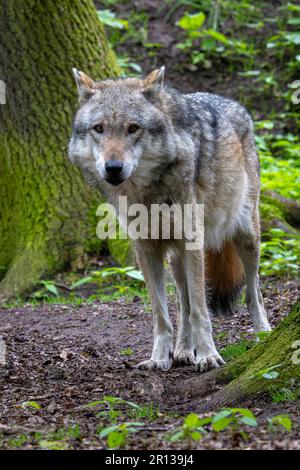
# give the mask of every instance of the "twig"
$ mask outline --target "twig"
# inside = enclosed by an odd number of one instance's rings
[[[131,364],[125,360],[123,361],[123,365],[124,365],[126,369],[132,370],[137,368],[136,366]]]
[[[0,424],[0,431],[3,431],[11,434],[16,432],[35,433],[35,432],[44,433],[44,430],[39,430],[34,428],[30,428],[23,426],[9,426],[2,424]]]

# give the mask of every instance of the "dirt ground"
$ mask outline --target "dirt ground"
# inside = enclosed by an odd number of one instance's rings
[[[6,365],[0,365],[0,449],[62,448],[73,449],[101,449],[107,447],[106,440],[99,437],[99,428],[113,424],[105,405],[85,406],[89,403],[100,400],[105,396],[118,397],[138,404],[146,409],[145,416],[130,414],[130,408],[123,407],[117,421],[139,421],[145,424],[136,434],[129,435],[125,449],[183,449],[192,446],[189,442],[170,443],[167,434],[182,423],[182,417],[191,412],[197,413],[213,395],[214,389],[199,401],[193,381],[196,376],[193,367],[175,368],[167,372],[147,372],[125,367],[124,362],[134,364],[150,356],[152,344],[152,322],[150,308],[138,299],[132,304],[123,299],[106,303],[98,301],[77,306],[67,305],[40,304],[0,310],[0,337],[6,346]],[[149,42],[160,42],[165,46],[158,50],[155,57],[146,54],[143,44],[130,43],[121,45],[117,50],[118,54],[126,53],[141,65],[144,73],[162,64],[167,64],[167,79],[184,92],[199,89],[239,98],[240,91],[249,85],[246,78],[241,78],[236,71],[229,75],[220,67],[216,70],[193,70],[177,46],[180,30],[174,26],[185,10],[181,7],[168,17],[168,5],[159,10],[157,0],[143,0],[131,2],[137,10],[145,10],[149,17]],[[273,403],[263,397],[238,404],[250,408],[258,419],[259,428],[247,429],[248,439],[244,440],[227,431],[217,433],[209,432],[194,447],[200,449],[300,449],[300,407],[297,401]],[[273,327],[285,316],[299,297],[300,285],[293,281],[274,282],[270,281],[263,289],[266,307]],[[213,317],[215,341],[219,349],[246,339],[253,339],[253,333],[249,316],[244,307],[240,306],[232,317]],[[291,434],[281,431],[271,432],[267,424],[268,418],[286,413],[294,420]],[[125,2],[117,2],[113,8],[119,16],[125,18],[128,10]],[[169,304],[171,316],[175,321],[175,306],[172,297]],[[100,1],[95,1],[98,8],[108,7]],[[68,431],[77,427],[77,433]],[[260,113],[260,103],[256,104]]]
[[[182,422],[182,416],[201,408],[197,392],[192,386],[195,373],[193,367],[175,368],[167,372],[146,372],[124,367],[124,361],[135,363],[148,357],[151,351],[152,333],[150,308],[138,299],[131,304],[121,299],[114,302],[105,303],[97,302],[78,306],[45,304],[0,310],[0,334],[7,347],[6,364],[0,368],[0,448],[39,448],[41,443],[60,439],[64,448],[106,448],[105,440],[99,438],[97,432],[108,417],[97,416],[103,406],[88,407],[83,406],[107,396],[119,397],[141,405],[153,406],[157,415],[136,418],[132,420],[144,422],[144,426],[139,432],[129,437],[127,448],[140,449],[185,448],[187,443],[170,443],[165,436]],[[217,434],[211,432],[200,441],[196,448],[218,448],[300,449],[299,427],[300,421],[300,411],[298,402],[268,403],[263,399],[242,404],[252,409],[261,425],[249,434],[249,440],[235,439],[228,430]],[[249,317],[244,307],[240,307],[232,317],[213,317],[215,339],[219,349],[243,339],[252,337],[252,329]],[[293,280],[278,284],[270,283],[264,290],[265,303],[273,326],[286,315],[299,296],[300,288]],[[287,412],[292,418],[294,426],[291,434],[271,433],[267,430],[267,418]],[[75,425],[80,428],[80,436],[60,436],[58,430],[67,429]],[[171,298],[170,309],[171,315],[175,320],[175,306]],[[32,401],[39,405],[39,409],[23,404]],[[214,390],[203,399],[209,400]]]

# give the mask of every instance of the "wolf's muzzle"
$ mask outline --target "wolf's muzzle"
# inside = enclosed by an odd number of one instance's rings
[[[114,186],[118,186],[120,184],[124,181],[124,178],[122,177],[123,165],[124,167],[123,162],[122,162],[118,160],[110,160],[105,163],[105,170],[107,175],[104,179],[109,183]]]

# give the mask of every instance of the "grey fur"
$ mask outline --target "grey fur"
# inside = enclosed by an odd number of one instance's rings
[[[245,109],[234,101],[208,93],[182,94],[170,87],[162,87],[162,71],[155,71],[143,80],[133,79],[121,79],[95,82],[79,71],[81,104],[74,120],[73,131],[69,146],[69,155],[72,162],[80,167],[85,175],[115,204],[119,195],[127,195],[130,204],[142,203],[150,208],[151,204],[173,204],[201,203],[205,205],[205,249],[218,254],[229,240],[236,248],[239,259],[243,261],[247,279],[247,302],[256,330],[268,330],[269,326],[264,310],[258,285],[259,233],[258,201],[259,193],[258,159],[254,141],[252,120]],[[194,363],[197,370],[205,371],[224,363],[214,345],[212,330],[205,297],[204,250],[188,252],[184,249],[184,243],[176,240],[146,240],[135,242],[137,255],[150,292],[154,319],[154,345],[151,359],[142,363],[138,367],[148,369],[154,368],[169,369],[173,360],[172,327],[168,314],[163,279],[163,255],[169,252],[179,297],[178,335],[173,359],[179,363]],[[110,186],[105,164],[111,157],[122,161],[123,167],[118,186]],[[99,122],[105,130],[101,136],[94,131]],[[139,129],[131,135],[128,130],[132,122]],[[228,298],[237,286],[233,286]]]

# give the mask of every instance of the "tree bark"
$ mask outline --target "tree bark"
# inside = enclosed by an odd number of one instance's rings
[[[260,212],[263,232],[273,228],[278,228],[291,235],[299,235],[300,223],[300,205],[298,201],[286,198],[275,192],[271,191],[262,191],[260,199]]]
[[[219,373],[218,381],[228,383],[222,393],[224,401],[240,400],[242,398],[268,391],[270,387],[278,386],[279,387],[287,386],[289,379],[300,379],[300,355],[296,352],[300,350],[299,338],[300,340],[300,302],[298,302],[284,321],[280,323],[270,335],[240,357],[230,363]],[[269,372],[276,371],[279,376],[271,380],[264,377],[264,372]]]
[[[279,324],[275,330],[249,350],[219,369],[213,370],[207,373],[182,382],[171,393],[191,399],[191,408],[195,408],[200,412],[204,412],[230,406],[236,406],[247,399],[257,397],[265,394],[270,397],[269,392],[271,388],[278,388],[289,387],[292,379],[299,387],[300,375],[300,301],[292,309],[291,313]],[[271,380],[264,377],[264,373],[276,371],[279,375]]]
[[[96,238],[95,224],[91,224],[99,196],[86,187],[78,170],[68,162],[67,148],[73,114],[76,106],[77,94],[72,72],[74,66],[100,79],[109,76],[116,76],[119,72],[114,56],[108,46],[104,32],[91,0],[42,1],[38,0],[0,0],[1,13],[0,24],[0,79],[6,84],[6,104],[0,104],[0,265],[3,279],[0,285],[0,294],[2,301],[24,292],[43,275],[70,265],[74,268],[81,265],[86,251],[100,243]]]

